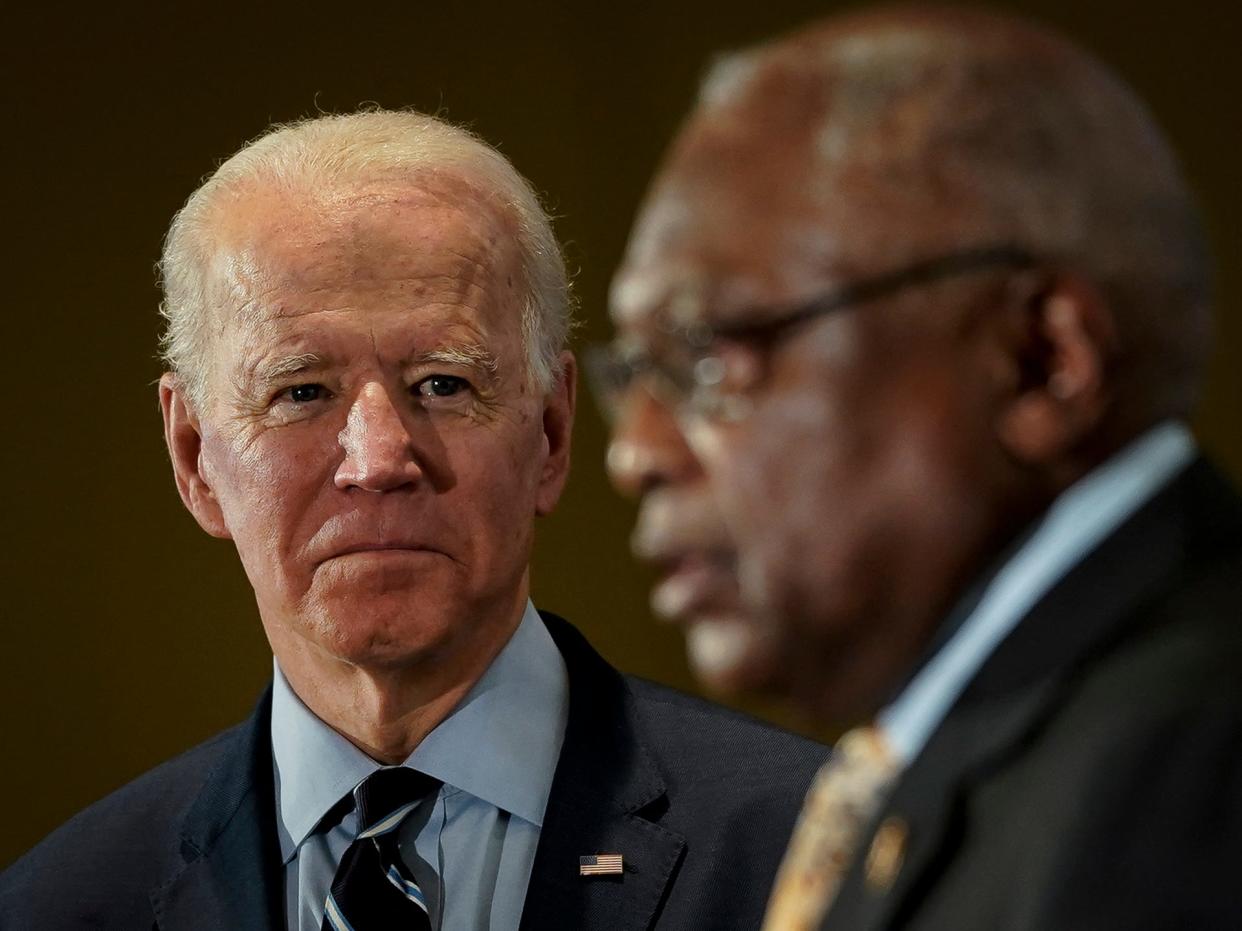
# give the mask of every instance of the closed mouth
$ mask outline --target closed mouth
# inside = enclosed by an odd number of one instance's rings
[[[660,561],[661,579],[653,590],[651,599],[653,608],[657,614],[670,619],[686,619],[699,614],[716,610],[727,610],[736,606],[736,579],[730,558],[725,554],[711,552],[707,553],[688,553],[677,559]]]
[[[366,553],[391,553],[395,554],[406,553],[436,553],[437,551],[419,544],[401,543],[357,543],[342,548],[325,557],[321,563],[337,558]]]

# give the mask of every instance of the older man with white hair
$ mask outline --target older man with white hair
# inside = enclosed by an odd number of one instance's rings
[[[162,260],[167,371],[158,388],[168,446],[181,499],[205,532],[235,544],[275,657],[273,683],[250,720],[137,780],[71,820],[0,879],[0,919],[6,927],[589,929],[754,928],[800,797],[821,755],[815,745],[651,684],[621,677],[563,620],[536,612],[528,599],[534,519],[553,510],[567,477],[574,402],[575,359],[564,348],[571,304],[561,251],[531,188],[497,152],[463,130],[424,115],[375,111],[279,126],[226,161],[194,194],[173,221]]]

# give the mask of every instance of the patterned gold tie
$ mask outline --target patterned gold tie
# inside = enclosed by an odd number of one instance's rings
[[[777,877],[762,928],[766,931],[817,931],[852,860],[862,831],[877,812],[897,774],[899,765],[880,731],[871,725],[846,732],[838,741],[830,758],[820,769],[809,791]]]

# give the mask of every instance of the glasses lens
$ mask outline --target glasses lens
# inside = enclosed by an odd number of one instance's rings
[[[682,344],[677,352],[670,351],[667,357],[652,357],[643,349],[613,343],[588,346],[584,353],[584,367],[592,393],[605,419],[614,423],[635,381],[641,381],[643,390],[674,414],[712,419],[740,419],[750,407],[740,399],[722,396],[721,389],[725,373],[725,363],[721,358],[696,352]]]
[[[614,422],[634,383],[641,380],[643,389],[662,404],[674,411],[680,411],[696,390],[695,379],[684,363],[677,365],[651,358],[644,349],[614,344],[588,346],[584,354],[585,369],[592,393],[606,419]]]

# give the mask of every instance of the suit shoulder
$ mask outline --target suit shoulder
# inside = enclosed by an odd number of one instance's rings
[[[181,860],[178,827],[217,762],[237,744],[243,725],[235,726],[151,769],[73,816],[0,874],[0,917],[11,917],[17,908],[30,909],[30,914],[56,914],[55,900],[64,897],[64,876],[73,875],[77,898],[90,898],[93,886],[104,896],[108,886],[124,886],[127,879],[141,880],[144,898],[147,883]],[[121,896],[126,891],[117,887],[114,894]]]
[[[659,927],[759,927],[766,897],[811,781],[829,751],[827,747],[730,709],[647,681],[629,678],[628,682],[630,713],[643,748],[662,777],[666,793],[659,806],[644,813],[685,840],[686,849],[675,891],[664,907]]]
[[[1190,578],[1145,608],[1128,634],[1087,662],[1083,671],[1084,691],[1089,694],[1096,690],[1114,696],[1116,709],[1124,709],[1125,715],[1140,717],[1145,713],[1168,714],[1191,708],[1205,710],[1213,708],[1234,714],[1241,707],[1236,684],[1242,673],[1242,597],[1238,592],[1237,578],[1242,569],[1242,560],[1234,557]]]
[[[737,711],[648,680],[619,672],[596,652],[577,629],[555,614],[540,612],[568,667],[572,692],[580,687],[589,707],[623,715],[636,730],[647,750],[657,757],[664,775],[693,781],[701,787],[714,780],[723,784],[731,780],[735,787],[766,785],[768,797],[792,793],[800,801],[807,784],[828,753],[828,747]]]
[[[643,732],[650,745],[665,754],[675,770],[683,766],[701,769],[707,760],[721,778],[735,780],[750,774],[760,778],[769,789],[783,785],[796,786],[800,792],[827,756],[829,747],[743,713],[686,693],[638,677],[626,676]]]

